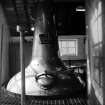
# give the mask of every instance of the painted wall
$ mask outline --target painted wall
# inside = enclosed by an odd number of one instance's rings
[[[87,0],[86,5],[87,9],[86,16],[87,31],[88,43],[88,48],[87,52],[88,50],[87,57],[87,63],[88,71],[87,69],[88,81],[88,99],[89,99],[88,101],[89,105],[105,105],[104,100],[104,92],[105,90],[103,89],[104,85],[103,77],[105,76],[105,65],[104,67],[105,63],[105,53],[102,52],[105,52],[105,44],[104,46],[105,40],[103,30],[105,30],[103,26],[104,23],[105,25],[105,21],[101,20],[104,18],[105,18],[103,14],[103,8],[104,6],[105,8],[105,4],[103,7],[103,2],[102,0]]]
[[[1,80],[2,84],[8,80],[9,76],[9,65],[8,56],[9,52],[8,54],[9,42],[9,37],[10,35],[9,30],[6,19],[3,9],[0,3],[0,68],[1,74],[0,72],[1,76]]]

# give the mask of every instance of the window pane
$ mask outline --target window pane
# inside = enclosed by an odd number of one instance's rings
[[[67,49],[66,48],[62,48],[61,51],[61,55],[67,55]]]
[[[67,41],[62,41],[62,47],[67,47],[67,43],[66,45]]]
[[[68,51],[68,55],[76,55],[76,49],[74,48],[69,48]]]
[[[59,42],[59,50],[61,48],[61,44],[62,44],[60,40]]]
[[[60,55],[62,56],[66,55],[71,56],[77,56],[77,40],[71,39],[72,40],[68,39],[70,40],[63,40],[59,41]]]
[[[69,43],[69,47],[76,47],[76,41],[75,40],[73,41],[69,41],[68,45]]]

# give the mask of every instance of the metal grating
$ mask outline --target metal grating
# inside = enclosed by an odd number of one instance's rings
[[[88,105],[86,103],[86,99],[80,98],[79,97],[75,98],[65,97],[67,98],[52,98],[52,99],[48,97],[49,98],[42,98],[38,97],[40,98],[36,98],[32,99],[34,98],[30,99],[32,98],[26,99],[26,104],[24,105]],[[17,98],[18,97],[13,97],[6,95],[4,97],[3,95],[0,99],[1,104],[0,105],[21,105],[21,103],[19,102],[21,102],[19,97]]]

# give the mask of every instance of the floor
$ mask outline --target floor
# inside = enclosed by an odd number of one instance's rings
[[[50,97],[45,97],[47,98],[43,97],[38,97],[34,98],[36,97],[32,98],[26,97],[25,105],[87,105],[86,99],[81,97],[78,97],[72,98],[65,96],[67,97],[55,97],[57,98],[53,97],[52,98]],[[21,105],[21,98],[20,97],[16,97],[8,95],[5,95],[0,98],[1,104],[0,105]]]

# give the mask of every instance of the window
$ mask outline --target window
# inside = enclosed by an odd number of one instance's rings
[[[59,44],[60,56],[68,55],[69,56],[77,56],[78,52],[76,51],[78,51],[77,46],[77,39],[61,39],[63,40],[59,40]]]

